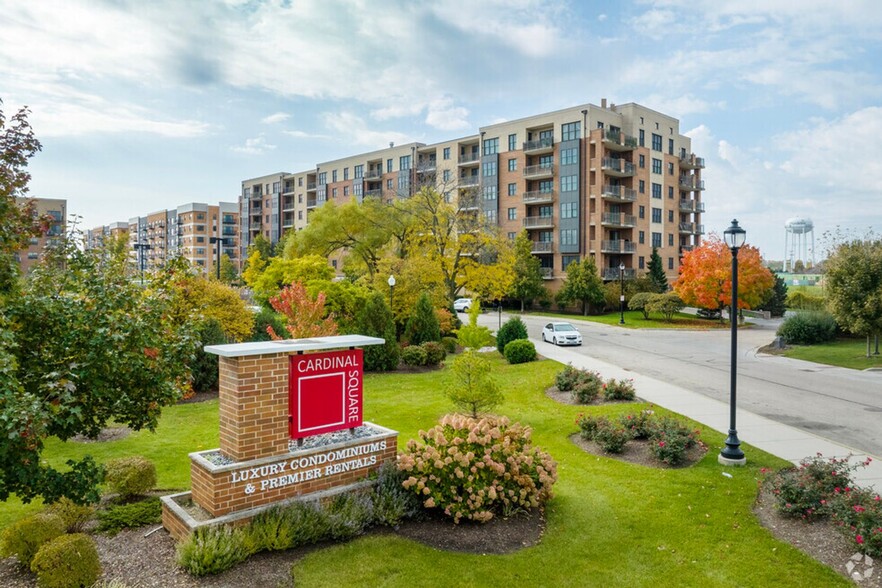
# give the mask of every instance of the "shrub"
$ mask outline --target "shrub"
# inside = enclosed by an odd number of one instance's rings
[[[517,340],[524,340],[528,339],[527,329],[520,317],[515,316],[506,321],[497,332],[496,337],[497,350],[503,355],[506,346],[509,342]]]
[[[161,503],[159,497],[154,497],[138,502],[128,504],[112,506],[106,510],[97,512],[99,522],[98,531],[113,535],[126,528],[136,528],[161,522]]]
[[[395,527],[400,524],[403,520],[413,518],[418,515],[421,510],[421,504],[419,498],[413,493],[404,488],[403,483],[407,478],[406,474],[398,468],[396,464],[391,462],[386,462],[379,469],[373,495],[373,504],[374,520],[377,524]]]
[[[630,431],[633,439],[649,439],[654,425],[654,412],[649,409],[643,409],[640,413],[623,415],[619,420],[620,424]]]
[[[504,349],[504,355],[510,365],[535,361],[537,357],[537,353],[534,345],[531,341],[524,339],[517,339],[508,343]]]
[[[400,350],[396,338],[396,328],[392,312],[382,294],[376,292],[368,298],[363,307],[356,315],[355,322],[355,331],[361,335],[379,337],[385,340],[384,345],[373,345],[363,348],[364,371],[384,371],[395,370],[398,366],[400,355]]]
[[[579,415],[577,422],[580,429],[580,436],[586,440],[593,441],[598,428],[605,425],[608,420],[604,417],[599,417],[593,416]]]
[[[224,333],[221,323],[215,319],[207,319],[199,326],[197,334],[200,340],[194,360],[191,366],[192,376],[192,387],[195,392],[203,392],[217,390],[219,373],[218,368],[218,356],[204,351],[204,346],[211,345],[224,344],[229,342]]]
[[[773,480],[772,492],[775,496],[778,509],[786,515],[806,519],[811,519],[831,514],[831,502],[837,494],[837,489],[852,487],[852,474],[856,466],[849,465],[847,458],[838,459],[836,458],[824,459],[820,453],[813,457],[803,459],[798,467],[788,469],[778,473]]]
[[[330,525],[327,512],[316,502],[296,502],[285,509],[284,513],[289,525],[294,529],[292,547],[307,545],[320,541],[328,536]]]
[[[177,545],[177,561],[180,566],[194,576],[201,576],[222,572],[245,560],[250,555],[247,549],[243,548],[246,530],[242,529],[232,529],[223,526],[199,527],[186,539]]]
[[[268,327],[272,327],[274,332],[279,333],[285,332],[285,322],[283,317],[270,308],[261,307],[260,311],[255,315],[253,328],[250,341],[270,341],[271,338],[267,331]]]
[[[459,343],[462,347],[477,350],[489,345],[493,343],[493,337],[490,331],[487,327],[479,326],[477,323],[481,310],[480,301],[476,299],[469,309],[469,325],[464,325],[458,329],[456,334]]]
[[[446,357],[447,353],[443,345],[436,341],[429,341],[421,344],[420,346],[425,352],[426,358],[425,365],[436,366],[440,364]]]
[[[91,586],[95,583],[102,572],[97,550],[93,540],[87,535],[79,533],[60,536],[43,545],[32,560],[31,569],[37,576],[37,584],[42,588],[65,588],[85,586]]]
[[[603,386],[603,391],[605,400],[612,401],[633,401],[636,395],[632,379],[617,380],[611,377]]]
[[[427,358],[425,349],[418,345],[410,345],[410,346],[403,348],[401,352],[401,360],[405,365],[414,366],[422,366],[426,364],[426,360]]]
[[[55,514],[47,513],[39,513],[19,520],[5,529],[0,537],[0,554],[4,557],[16,556],[23,567],[30,567],[33,559],[42,546],[64,533],[65,524],[61,517]]]
[[[576,401],[581,404],[588,404],[594,402],[598,397],[604,386],[604,382],[598,373],[590,371],[582,371],[580,379],[572,391],[573,396]]]
[[[565,368],[556,375],[555,384],[559,391],[565,392],[573,390],[581,377],[582,371],[579,369],[572,366],[572,364],[568,364]]]
[[[326,507],[329,525],[328,534],[330,538],[337,541],[346,540],[361,534],[364,530],[373,520],[373,508],[370,496],[365,493],[346,492],[337,495]]]
[[[593,439],[606,453],[621,453],[624,449],[626,444],[631,438],[631,432],[623,427],[604,419],[598,422],[594,434]]]
[[[826,303],[824,296],[815,296],[799,290],[795,290],[788,293],[786,297],[786,306],[792,309],[810,311],[823,311]]]
[[[455,311],[452,313],[450,309],[444,308],[435,308],[435,314],[439,324],[439,330],[442,335],[447,335],[453,332],[459,326]]]
[[[631,310],[639,310],[643,313],[644,319],[649,319],[649,311],[648,304],[654,293],[652,292],[638,292],[632,296],[628,303],[628,308]]]
[[[438,320],[428,295],[424,292],[418,300],[406,324],[404,335],[404,339],[411,345],[419,345],[427,341],[438,341],[441,337],[440,328]]]
[[[511,424],[505,417],[476,419],[459,415],[447,415],[441,419],[440,424],[428,431],[420,431],[419,440],[410,439],[399,459],[398,467],[409,475],[403,486],[418,495],[426,508],[439,508],[458,523],[463,517],[482,522],[489,520],[497,513],[507,515],[518,510],[536,507],[552,497],[552,487],[557,478],[556,463],[548,454],[531,445],[531,430],[517,423]]]
[[[684,308],[684,302],[674,293],[666,293],[662,294],[655,294],[650,297],[644,308],[644,314],[651,312],[658,312],[664,317],[665,321],[670,322],[675,314]]]
[[[777,335],[782,337],[787,344],[795,344],[810,345],[834,340],[836,333],[836,323],[832,316],[824,312],[798,312],[786,317],[778,329]]]
[[[243,538],[244,549],[251,554],[263,551],[274,551],[290,549],[295,546],[295,529],[290,520],[284,507],[273,507],[258,514],[251,521]]]
[[[850,540],[856,550],[872,557],[882,557],[882,496],[868,489],[845,487],[838,492],[834,488],[835,498],[832,502],[833,515],[842,530]]]
[[[95,510],[94,506],[88,505],[78,505],[68,498],[63,497],[56,502],[50,505],[46,508],[46,512],[57,515],[62,519],[67,533],[74,533],[81,532],[86,524],[91,519],[94,514]]]
[[[105,481],[113,492],[119,493],[121,497],[126,498],[133,496],[142,495],[153,489],[156,484],[156,469],[154,464],[149,460],[140,456],[131,456],[133,457],[120,458],[109,460],[105,465]]]
[[[458,341],[456,337],[448,337],[442,337],[441,343],[444,347],[447,354],[451,355],[456,353],[458,344]]]
[[[492,367],[489,361],[478,352],[470,349],[454,359],[451,366],[453,379],[447,390],[447,395],[458,409],[469,413],[473,418],[477,418],[478,414],[491,410],[503,401],[503,396],[496,383],[491,376]]]
[[[685,461],[687,450],[695,446],[698,432],[690,430],[678,420],[670,417],[665,417],[653,423],[649,438],[650,450],[655,458],[669,465],[679,465]]]

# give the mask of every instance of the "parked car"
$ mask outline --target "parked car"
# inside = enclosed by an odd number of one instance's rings
[[[721,317],[721,310],[717,309],[698,308],[696,315],[699,318],[711,320],[719,320]]]
[[[571,324],[567,322],[553,322],[548,324],[543,328],[542,337],[543,341],[552,343],[556,345],[582,345],[582,337],[578,330]]]
[[[470,308],[472,304],[472,299],[468,298],[460,298],[454,301],[453,307],[455,311],[468,313]]]

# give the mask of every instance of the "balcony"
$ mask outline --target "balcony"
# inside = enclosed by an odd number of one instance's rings
[[[705,212],[705,206],[703,202],[693,200],[689,199],[681,199],[679,203],[679,211],[686,213],[701,213]]]
[[[458,183],[459,187],[466,187],[477,186],[479,183],[479,179],[480,179],[478,175],[474,175],[470,176],[461,176]]]
[[[678,223],[678,229],[680,233],[693,234],[694,225],[693,223],[683,222]]]
[[[236,224],[236,218],[232,215],[224,215],[222,221],[223,224]]]
[[[542,229],[553,228],[553,217],[550,215],[546,216],[529,216],[524,218],[524,227],[528,229]]]
[[[702,235],[705,234],[705,229],[703,224],[695,224],[694,227],[694,234],[698,235]]]
[[[634,165],[622,158],[603,158],[601,162],[601,168],[605,174],[615,177],[629,177],[634,175]]]
[[[476,152],[474,153],[461,154],[458,159],[458,165],[463,166],[477,165],[481,156]]]
[[[705,168],[705,162],[704,158],[698,157],[694,154],[681,154],[680,160],[679,164],[681,168],[693,170],[697,169],[701,169]]]
[[[542,279],[549,280],[553,279],[554,278],[553,273],[553,268],[541,267],[540,272]]]
[[[418,162],[416,169],[418,173],[430,173],[436,171],[436,159],[432,158],[430,159],[422,160]]]
[[[682,255],[686,252],[691,252],[694,248],[694,246],[690,245],[682,245],[679,247],[679,251],[680,255]]]
[[[532,154],[536,155],[540,154],[553,152],[554,141],[552,137],[548,137],[523,143],[523,151],[527,154]]]
[[[373,189],[371,190],[367,190],[364,194],[364,198],[381,198],[383,190],[381,189]]]
[[[555,195],[554,190],[536,190],[534,191],[528,191],[523,193],[523,203],[526,205],[550,203],[554,201]]]
[[[618,267],[602,268],[601,276],[604,281],[618,281],[622,277],[628,280],[636,278],[636,270],[632,268],[625,268],[621,276]]]
[[[607,149],[620,152],[634,150],[637,146],[637,139],[620,131],[606,130],[603,134],[603,144]]]
[[[601,218],[601,223],[603,226],[618,227],[634,227],[636,223],[636,219],[633,215],[622,213],[617,213],[603,212]]]
[[[624,186],[610,185],[606,185],[602,187],[601,197],[605,199],[616,202],[634,202],[638,198],[635,190]]]
[[[705,188],[704,180],[700,180],[692,175],[685,175],[679,177],[679,186],[681,190],[694,191],[703,191]]]
[[[249,226],[251,230],[260,230],[263,224],[259,221],[252,221]]]
[[[315,191],[317,186],[315,182],[308,182],[307,185],[307,189],[306,187],[307,192],[314,191]]]
[[[634,253],[636,250],[636,245],[630,241],[622,240],[603,240],[601,243],[601,251],[605,253]]]
[[[364,180],[369,181],[377,181],[381,180],[383,174],[382,169],[374,169],[368,170],[364,176]]]
[[[553,242],[549,241],[533,241],[532,244],[531,253],[536,254],[549,254],[553,253]]]
[[[554,172],[554,165],[550,163],[534,165],[525,167],[523,171],[523,177],[530,179],[540,179],[552,177]]]

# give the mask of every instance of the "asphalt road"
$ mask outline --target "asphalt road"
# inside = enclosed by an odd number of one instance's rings
[[[739,409],[743,409],[815,434],[871,455],[882,457],[882,372],[867,372],[845,369],[758,353],[757,349],[772,342],[779,321],[752,320],[752,327],[739,329],[738,343],[737,392]],[[729,396],[731,339],[729,329],[702,331],[696,330],[628,329],[575,320],[570,320],[582,333],[584,342],[579,352],[637,373],[650,376],[727,403]],[[527,316],[523,319],[538,350],[548,344],[541,341],[541,327],[551,319]],[[498,323],[496,313],[481,316],[481,323],[495,329]]]

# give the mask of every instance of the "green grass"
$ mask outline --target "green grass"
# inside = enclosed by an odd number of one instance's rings
[[[545,317],[570,321],[585,321],[617,326],[632,329],[652,328],[657,329],[709,329],[728,328],[728,323],[721,324],[719,320],[698,319],[694,314],[676,313],[670,322],[663,320],[658,314],[651,314],[649,319],[645,319],[641,311],[626,310],[624,314],[625,325],[619,325],[620,313],[618,312],[601,315],[590,315],[586,316],[545,311],[525,313],[525,315],[537,317]]]
[[[872,355],[867,359],[866,354],[866,339],[839,339],[830,343],[807,346],[794,346],[782,352],[786,357],[853,369],[882,368],[882,355]],[[875,344],[871,340],[871,353],[875,352]]]
[[[797,550],[776,540],[758,524],[751,511],[761,467],[776,469],[790,464],[747,445],[748,467],[724,470],[734,477],[724,477],[716,459],[724,435],[705,430],[701,436],[711,449],[701,462],[690,468],[674,470],[654,469],[587,454],[567,439],[577,431],[576,419],[581,412],[616,415],[641,409],[642,404],[622,404],[594,407],[563,406],[543,394],[562,366],[549,360],[511,366],[496,354],[492,354],[496,376],[506,397],[498,412],[533,428],[533,440],[559,462],[555,497],[547,504],[547,527],[539,545],[505,556],[441,552],[393,535],[374,535],[313,551],[295,563],[291,572],[298,586],[477,586],[500,585],[548,586],[846,586],[848,581]],[[217,402],[166,408],[156,434],[138,433],[120,441],[87,445],[51,442],[45,455],[53,464],[89,452],[100,461],[124,455],[141,454],[156,461],[161,487],[176,488],[188,486],[189,452],[217,446]],[[369,375],[365,378],[366,419],[399,431],[402,446],[420,430],[432,427],[451,407],[443,393],[450,376],[448,370],[424,373]],[[0,526],[21,517],[27,508],[9,502],[3,508]]]

